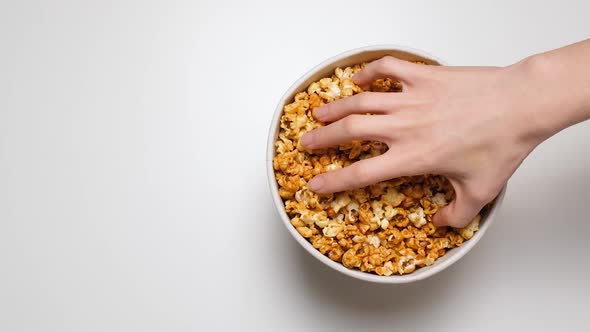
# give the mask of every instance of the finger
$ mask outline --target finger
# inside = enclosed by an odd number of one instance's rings
[[[354,140],[374,140],[381,141],[385,140],[386,126],[387,121],[384,120],[382,115],[350,115],[345,118],[323,127],[313,130],[302,135],[301,140],[301,144],[305,147],[312,150],[325,148],[335,146],[342,144],[348,143]]]
[[[349,166],[343,168],[318,175],[311,179],[308,184],[310,189],[317,193],[330,193],[343,191],[367,186],[378,182],[410,174],[404,174],[406,169],[403,163],[397,161],[387,154],[383,154],[375,157],[358,161]]]
[[[397,80],[403,83],[407,83],[411,82],[413,77],[420,71],[420,65],[416,64],[390,56],[386,56],[368,64],[366,67],[354,75],[352,79],[354,83],[360,86],[365,86],[373,82],[378,79],[387,78]]]
[[[454,188],[455,186],[456,197],[451,203],[438,211],[433,218],[433,223],[438,226],[450,226],[458,228],[465,227],[480,211],[480,210],[496,196],[497,192],[485,190],[483,186],[475,190],[468,188],[461,184],[453,183]]]
[[[343,118],[352,114],[364,114],[369,113],[384,114],[403,107],[407,102],[408,97],[404,94],[395,94],[379,92],[364,92],[350,97],[337,100],[327,104],[323,105],[315,110],[314,115],[317,119],[323,122],[332,122]]]

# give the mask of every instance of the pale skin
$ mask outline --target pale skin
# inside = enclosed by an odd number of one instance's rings
[[[389,150],[381,156],[359,161],[347,167],[315,176],[309,183],[310,189],[318,193],[327,193],[362,187],[396,177],[424,174],[439,174],[447,177],[455,189],[456,199],[447,206],[437,212],[433,221],[437,225],[463,227],[489,202],[495,197],[522,162],[536,146],[563,129],[590,118],[590,39],[548,52],[534,55],[507,67],[459,67],[418,65],[391,57],[382,58],[371,63],[353,77],[355,83],[363,87],[380,78],[391,78],[402,82],[403,93],[365,92],[321,106],[313,113],[317,119],[330,124],[302,135],[301,143],[310,150],[329,147],[355,140],[377,140],[388,144]]]

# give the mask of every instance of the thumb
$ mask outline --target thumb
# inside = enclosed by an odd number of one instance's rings
[[[452,183],[455,189],[456,197],[451,203],[438,211],[433,218],[433,224],[437,226],[449,226],[457,228],[465,227],[480,211],[485,205],[496,196],[485,193],[479,194],[474,194],[463,185]]]

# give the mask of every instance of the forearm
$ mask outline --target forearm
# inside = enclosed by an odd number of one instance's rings
[[[531,126],[541,141],[565,128],[590,118],[590,39],[558,49],[532,56],[512,66],[509,70],[518,71],[524,79],[520,81],[521,86],[515,91],[529,104],[518,106],[526,109],[523,121]]]

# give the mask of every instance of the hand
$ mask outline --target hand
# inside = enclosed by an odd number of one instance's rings
[[[377,140],[388,144],[389,150],[381,156],[359,161],[348,167],[316,176],[309,183],[310,189],[319,193],[337,192],[360,187],[397,177],[425,174],[439,174],[447,177],[455,189],[456,199],[437,213],[433,221],[436,225],[464,226],[489,202],[494,198],[527,155],[549,135],[533,119],[537,105],[526,89],[530,82],[527,60],[509,67],[452,67],[419,65],[388,56],[370,63],[352,78],[357,85],[365,86],[380,78],[389,78],[400,81],[403,86],[403,93],[364,92],[348,98],[338,100],[316,109],[314,116],[319,120],[331,124],[304,134],[301,139],[302,145],[311,150],[334,146],[354,140]]]

